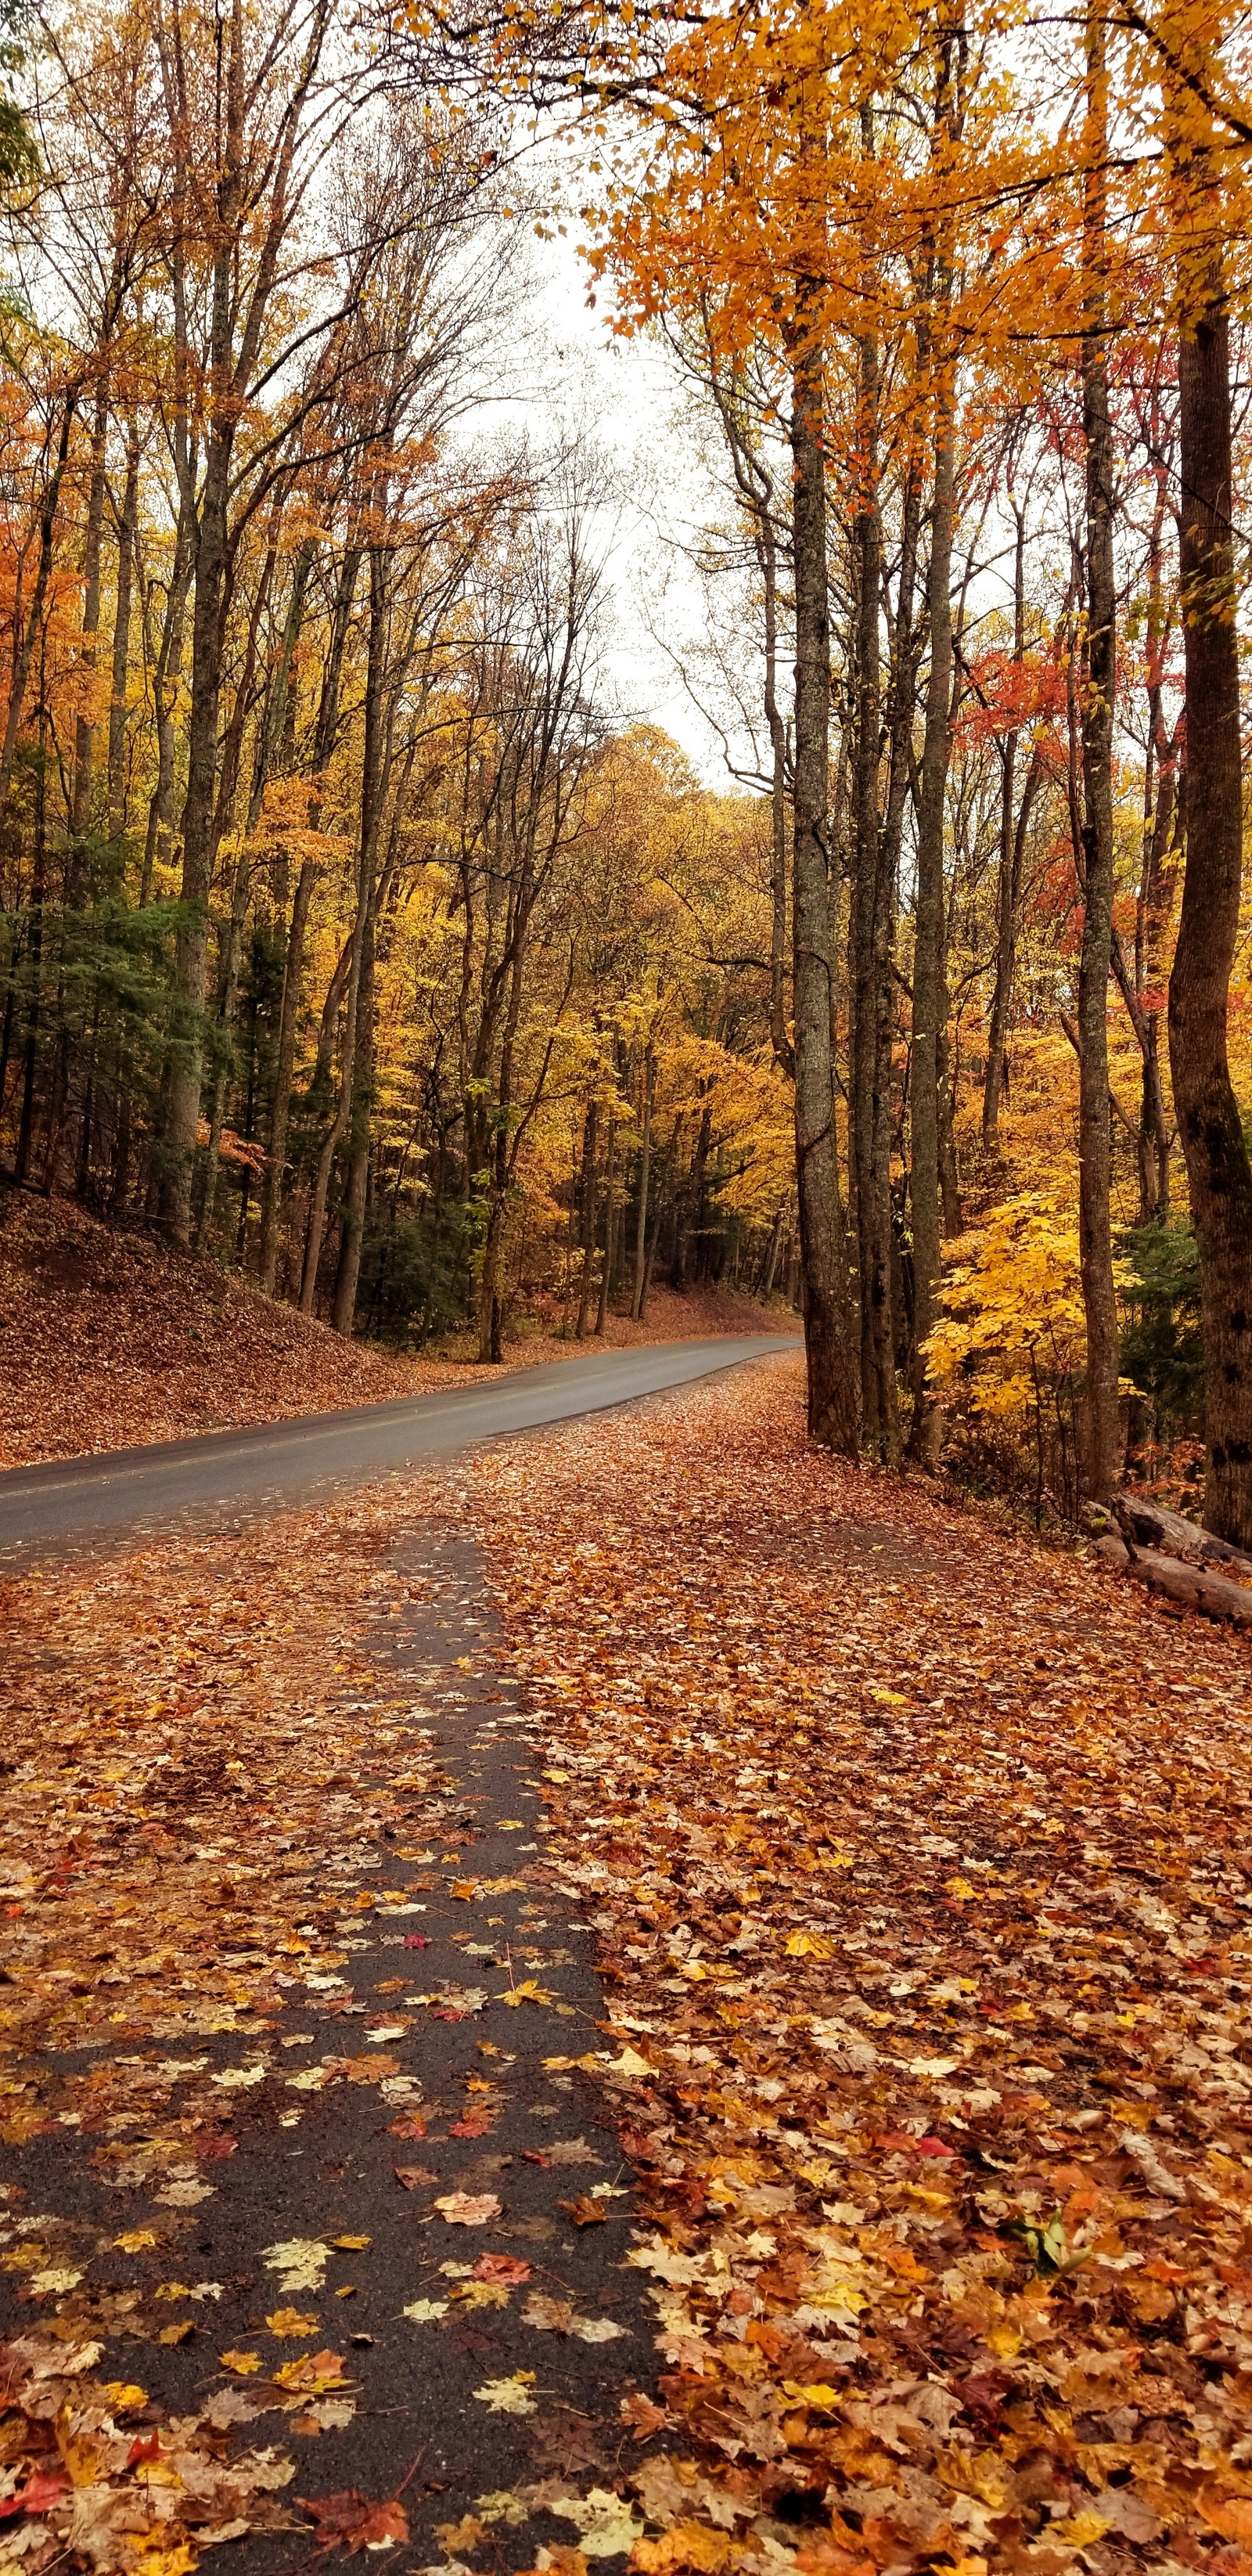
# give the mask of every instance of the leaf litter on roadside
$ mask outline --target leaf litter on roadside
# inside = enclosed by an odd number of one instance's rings
[[[622,2409],[633,2432],[667,2439],[634,2483],[656,2537],[634,2549],[643,2576],[793,2564],[806,2576],[913,2571],[1193,2569],[1252,2576],[1252,2130],[1249,1662],[1246,1645],[1199,1622],[1181,1627],[1080,1557],[1046,1549],[936,1488],[849,1467],[806,1447],[793,1372],[770,1372],[481,1458],[473,1494],[516,1669],[546,1723],[555,1885],[592,1907],[620,2055],[606,2067],[654,2220],[630,2256],[652,2279],[664,2416],[641,2394]]]
[[[515,2497],[517,2519],[572,2497],[569,2480],[616,2477],[615,2516],[538,2567],[632,2549],[640,2575],[1140,2568],[1252,2576],[1247,1648],[1176,1624],[1097,1568],[1041,1549],[930,1489],[840,1467],[806,1448],[796,1401],[775,1371],[491,1455],[459,1484],[492,1553],[516,1670],[546,1730],[554,1856],[527,1883],[592,1908],[613,2004],[602,2045],[543,2064],[600,2077],[643,2179],[651,2220],[629,2252],[653,2288],[658,2375],[624,2399],[616,2470],[592,2420],[532,2394],[533,2373],[483,2378],[482,2413],[526,2418],[552,2473]],[[121,2189],[148,2194],[151,2215],[108,2236],[151,2279],[124,2321],[129,2341],[185,2331],[155,2288],[184,2267],[176,2251],[233,2149],[235,2106],[372,2083],[396,2138],[427,2131],[381,2038],[291,2072],[266,2046],[276,2004],[341,2011],[359,1852],[407,1817],[415,1866],[431,1865],[448,1809],[433,1747],[415,1758],[354,1641],[379,1600],[378,1561],[404,1494],[385,1508],[285,1516],[237,1540],[183,1540],[10,1596],[3,2133],[18,2149],[57,2127]],[[104,2378],[117,2301],[94,2288],[81,2232],[9,2198],[3,2258],[33,2304],[12,2347],[0,2528],[23,2533],[22,2576],[55,2558],[181,2576],[209,2540],[281,2519],[291,2528],[293,2463],[273,2444],[219,2459],[266,2412],[313,2436],[350,2419],[354,2398],[275,2384],[278,2348],[223,2356],[236,2375],[175,2428],[128,2381]],[[445,2265],[403,2314],[426,2331],[477,2300],[509,2299],[520,2273]],[[335,2292],[333,2241],[294,2237],[257,2249],[285,2303]],[[342,2491],[305,2506],[318,2549],[383,2547],[387,2507]],[[610,2341],[540,2280],[528,2334]],[[405,1993],[404,2011],[458,2019],[498,2007],[484,1987]],[[201,2044],[239,2039],[246,2081],[214,2086]],[[579,2138],[526,2151],[539,2165],[600,2162]],[[62,2442],[94,2447],[86,2521]],[[199,2319],[213,2283],[165,2282]]]

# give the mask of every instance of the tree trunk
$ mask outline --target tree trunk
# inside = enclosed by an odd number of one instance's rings
[[[103,513],[106,481],[106,454],[111,384],[106,366],[97,385],[90,454],[90,470],[83,567],[82,658],[85,676],[94,677],[100,616]],[[89,829],[92,773],[96,727],[93,719],[79,715],[76,724],[74,770],[71,809],[71,830],[78,841]]]
[[[581,1181],[580,1239],[583,1256],[575,1337],[579,1340],[587,1337],[591,1311],[595,1254],[599,1104],[594,1098],[588,1104],[585,1121]]]
[[[173,1057],[165,1120],[162,1219],[171,1241],[185,1248],[189,1239],[192,1172],[201,1091],[202,1061],[201,1024],[206,993],[210,896],[214,853],[215,795],[221,677],[221,608],[226,562],[230,427],[214,424],[209,432],[196,557],[181,893],[186,916],[176,938],[174,979],[180,1018],[179,1044]]]
[[[1205,298],[1179,349],[1181,581],[1185,624],[1186,720],[1186,850],[1180,925],[1169,989],[1168,1024],[1173,1088],[1200,1260],[1207,1455],[1205,1526],[1234,1545],[1252,1545],[1252,1171],[1228,1064],[1226,1015],[1242,893],[1242,799],[1238,636],[1232,519],[1231,404],[1228,317],[1222,279],[1210,272]]]
[[[125,763],[127,720],[127,700],[134,552],[137,530],[138,488],[140,452],[137,414],[132,410],[128,430],[126,482],[118,540],[118,561],[108,742],[107,789],[108,831],[114,839],[126,829]]]
[[[260,1284],[267,1295],[275,1293],[279,1227],[294,1068],[295,1039],[308,918],[317,862],[306,854],[297,881],[285,959],[263,1199],[260,1256]]]
[[[1084,185],[1085,332],[1082,359],[1087,571],[1086,678],[1082,706],[1084,924],[1079,977],[1079,1202],[1081,1279],[1086,1328],[1086,1374],[1081,1416],[1080,1473],[1084,1493],[1103,1498],[1120,1475],[1117,1324],[1111,1237],[1111,1146],[1107,1020],[1114,876],[1113,737],[1116,666],[1113,456],[1107,365],[1105,162],[1107,143],[1107,76],[1104,26],[1095,0],[1086,25],[1089,166]]]
[[[927,1396],[924,1344],[937,1319],[941,1228],[940,1110],[939,1036],[947,1016],[944,919],[944,817],[951,728],[953,645],[951,602],[951,561],[955,511],[955,453],[950,398],[946,398],[937,433],[927,598],[930,647],[918,819],[917,885],[912,1010],[910,1191],[913,1247],[914,1321],[913,1415],[909,1443],[911,1454],[932,1466],[938,1459],[942,1418]]]
[[[878,484],[879,351],[872,335],[865,335],[860,351],[863,491],[858,495],[855,526],[857,577],[856,649],[857,711],[853,973],[853,1113],[860,1310],[861,1435],[874,1454],[887,1461],[897,1453],[898,1430],[891,1320],[891,1216],[889,1186],[890,966],[892,896],[885,834],[879,815],[881,696],[880,610],[882,537]]]
[[[1018,727],[1010,726],[1001,749],[1002,776],[999,859],[997,881],[995,976],[987,1037],[987,1051],[982,1108],[982,1137],[985,1153],[996,1156],[999,1149],[999,1117],[1003,1089],[1005,1051],[1014,976],[1018,899],[1017,855],[1021,837],[1013,830]],[[1013,503],[1017,531],[1014,554],[1014,663],[1021,664],[1025,643],[1025,511]]]
[[[363,732],[358,920],[352,978],[351,1031],[345,1042],[344,1087],[337,1124],[341,1135],[351,1127],[351,1150],[339,1258],[331,1319],[335,1331],[350,1335],[354,1318],[368,1177],[370,1095],[373,1055],[374,934],[379,831],[384,794],[385,717],[384,696],[388,608],[388,549],[376,543],[370,550],[370,606]],[[386,518],[386,486],[381,477],[375,496],[376,517]]]
[[[614,1244],[616,1128],[616,1120],[610,1115],[607,1131],[604,1224],[604,1249],[595,1332],[598,1337],[605,1336]]]
[[[831,1025],[832,974],[828,836],[830,695],[831,687],[825,480],[825,352],[803,313],[792,378],[793,526],[796,614],[795,723],[792,905],[796,1163],[803,1276],[810,1437],[851,1457],[858,1447],[856,1389],[850,1365],[847,1307],[847,1256],[839,1180]]]
[[[648,1209],[651,1169],[652,1124],[655,1089],[656,1064],[654,1049],[649,1045],[645,1055],[643,1108],[639,1178],[639,1192],[634,1251],[634,1273],[631,1312],[633,1320],[642,1319],[644,1299]]]

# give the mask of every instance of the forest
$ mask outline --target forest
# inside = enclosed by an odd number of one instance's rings
[[[634,6],[347,9],[340,0],[114,0],[88,11],[30,6],[7,22],[0,424],[0,1154],[6,1188],[58,1193],[242,1272],[310,1317],[409,1346],[469,1325],[487,1362],[528,1312],[592,1336],[611,1308],[642,1318],[653,1281],[728,1285],[803,1313],[811,1436],[847,1456],[935,1469],[1064,1520],[1132,1474],[1194,1505],[1221,1538],[1252,1543],[1252,1190],[1241,670],[1248,256],[1246,35],[1233,11],[1176,0],[1040,19],[1026,7]],[[547,243],[566,232],[605,331],[663,351],[673,405],[655,440],[697,464],[707,496],[684,676],[725,756],[715,781],[609,685],[611,476],[587,426],[542,440],[490,398],[523,335]]]

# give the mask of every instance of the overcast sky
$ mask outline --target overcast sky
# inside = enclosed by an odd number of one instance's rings
[[[647,338],[615,339],[603,297],[592,312],[587,308],[588,276],[571,243],[560,240],[533,243],[535,349],[525,364],[525,394],[505,407],[522,415],[539,447],[576,423],[583,423],[615,472],[618,489],[613,511],[606,516],[613,628],[608,676],[622,720],[653,720],[679,742],[710,787],[730,784],[716,735],[694,706],[652,628],[657,625],[676,647],[697,635],[704,612],[701,590],[686,561],[685,549],[715,505],[693,438],[678,420],[679,394],[666,352]]]

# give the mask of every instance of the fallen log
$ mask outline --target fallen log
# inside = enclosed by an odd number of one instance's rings
[[[1136,1546],[1132,1554],[1121,1538],[1109,1532],[1095,1541],[1095,1550],[1108,1564],[1181,1607],[1252,1629],[1252,1588],[1204,1567],[1191,1565],[1149,1547]]]
[[[1191,1520],[1137,1493],[1122,1491],[1113,1495],[1109,1504],[1102,1508],[1136,1545],[1154,1547],[1179,1558],[1197,1558],[1204,1564],[1222,1564],[1244,1579],[1252,1582],[1252,1556],[1216,1537]]]

